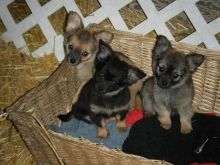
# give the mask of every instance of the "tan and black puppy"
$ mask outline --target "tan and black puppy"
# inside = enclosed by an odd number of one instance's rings
[[[107,31],[92,32],[83,27],[84,26],[80,16],[75,12],[70,12],[67,17],[66,22],[64,38],[65,43],[66,59],[67,62],[72,64],[76,66],[77,72],[77,78],[82,81],[86,81],[92,77],[94,61],[95,58],[98,50],[99,40],[101,39],[107,43],[110,43],[113,38],[113,34]]]
[[[168,129],[171,127],[171,122],[170,115],[176,112],[180,115],[181,129],[181,133],[187,133],[191,132],[192,128],[191,123],[191,119],[193,115],[192,105],[193,93],[194,92],[193,88],[192,75],[199,66],[203,63],[204,59],[203,55],[193,53],[186,55],[178,51],[173,48],[170,42],[165,36],[159,35],[157,38],[155,45],[152,51],[152,64],[153,76],[145,81],[141,91],[141,95],[144,109],[145,111],[153,113],[157,113],[160,123],[163,128]]]
[[[105,43],[109,43],[111,42],[113,38],[113,34],[109,32],[104,30],[96,32],[89,31],[88,29],[84,28],[84,26],[81,18],[76,12],[70,11],[66,19],[65,32],[64,36],[66,56],[66,61],[76,67],[77,77],[80,80],[84,82],[88,81],[93,75],[95,67],[94,66],[94,62],[98,49],[99,44],[99,40],[102,39]],[[135,97],[140,90],[142,86],[143,82],[143,80],[139,80],[134,84],[130,86],[129,85],[129,89],[131,94],[130,104],[130,108],[129,109],[133,108],[135,104]],[[121,54],[118,55],[121,60],[125,61],[131,65],[134,65],[127,57]],[[75,97],[74,97],[72,102],[76,102],[81,89],[84,84],[79,88]]]
[[[88,123],[95,124],[97,127],[97,133],[98,137],[105,138],[108,136],[108,132],[105,126],[108,119],[112,117],[116,119],[117,124],[117,128],[121,131],[126,130],[127,127],[124,119],[129,110],[130,103],[130,94],[128,86],[132,84],[146,76],[146,74],[142,71],[136,67],[130,65],[124,61],[119,58],[118,54],[122,54],[111,49],[111,48],[108,44],[101,40],[100,39],[99,46],[99,50],[95,59],[95,72],[93,76],[83,87],[80,93],[78,101],[72,105],[72,110],[66,114],[62,114],[57,117],[63,121],[68,121],[74,117],[80,120],[82,120]]]

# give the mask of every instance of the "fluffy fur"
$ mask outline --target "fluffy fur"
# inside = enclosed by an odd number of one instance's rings
[[[110,46],[101,40],[100,39],[99,49],[95,61],[95,72],[93,77],[86,83],[82,89],[77,102],[73,104],[72,109],[68,114],[64,115],[59,115],[59,118],[63,121],[69,121],[73,116],[88,123],[94,123],[97,127],[97,131],[98,137],[105,138],[108,136],[108,132],[105,128],[106,120],[111,117],[115,117],[117,122],[117,126],[119,130],[123,130],[127,128],[126,127],[124,120],[129,108],[130,104],[130,94],[128,86],[134,83],[138,80],[146,76],[145,73],[136,67],[130,65],[124,61],[120,60],[118,56],[119,52],[113,51]]]
[[[142,96],[144,110],[151,113],[158,113],[158,118],[163,128],[168,129],[171,127],[171,122],[170,115],[176,112],[180,115],[181,129],[181,133],[187,133],[191,132],[192,128],[191,123],[191,119],[193,115],[192,106],[193,92],[193,88],[192,75],[197,68],[197,67],[201,65],[204,60],[204,56],[197,54],[193,53],[186,55],[174,49],[171,44],[169,40],[163,35],[158,36],[154,47],[152,51],[152,64],[153,76],[146,80],[141,90],[141,98]]]

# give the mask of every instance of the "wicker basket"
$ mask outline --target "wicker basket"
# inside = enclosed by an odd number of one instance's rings
[[[108,165],[123,165],[162,164],[166,164],[166,162],[147,159],[140,157],[123,153],[121,151],[111,150],[99,144],[92,143],[85,139],[74,138],[69,136],[52,132],[47,129],[48,125],[57,123],[56,115],[65,112],[66,107],[71,105],[71,100],[80,84],[74,77],[75,68],[63,62],[62,62],[56,71],[47,79],[38,86],[34,88],[6,109],[8,115],[8,119],[11,120],[19,132],[37,164],[52,164],[83,165],[87,164]],[[220,53],[197,47],[179,43],[173,43],[173,46],[179,50],[185,52],[196,52],[206,56],[205,62],[201,66],[194,75],[195,94],[193,104],[195,112],[208,113],[210,112],[220,114]],[[138,66],[145,71],[148,75],[152,75],[151,68],[151,50],[156,40],[147,38],[147,37],[109,29],[115,36],[111,44],[114,49],[121,51],[127,55]]]

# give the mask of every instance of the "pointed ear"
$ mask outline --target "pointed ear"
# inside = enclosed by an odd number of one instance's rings
[[[164,54],[167,50],[172,48],[171,42],[164,36],[162,35],[158,35],[153,49],[152,51],[152,55],[158,59],[162,58]]]
[[[66,20],[65,31],[69,33],[70,32],[76,31],[76,30],[84,28],[84,26],[81,18],[78,13],[74,12],[75,11],[70,11],[67,16]]]
[[[199,54],[193,53],[191,54],[185,56],[187,57],[185,57],[187,61],[189,68],[190,71],[193,72],[198,68],[196,67],[199,67],[203,62],[205,58],[204,56]]]
[[[112,40],[114,35],[110,32],[103,30],[102,31],[96,32],[95,31],[94,35],[97,41],[102,40],[106,43],[110,43]]]
[[[131,67],[128,71],[128,85],[130,85],[134,83],[140,79],[144,78],[146,75],[143,71],[136,67]]]
[[[111,55],[112,51],[111,47],[101,39],[99,41],[99,50],[97,54],[97,59],[100,61],[105,61],[103,60],[107,59],[107,57]]]

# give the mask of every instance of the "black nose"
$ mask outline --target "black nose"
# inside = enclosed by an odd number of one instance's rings
[[[98,85],[97,87],[96,85],[96,90],[99,92],[103,92],[104,91],[104,87],[100,85]]]
[[[161,83],[163,86],[167,86],[167,84],[168,84],[166,80],[162,80]]]
[[[170,82],[168,78],[162,77],[164,78],[160,78],[158,82],[158,85],[162,88],[169,88],[170,84]]]
[[[71,58],[70,61],[70,63],[74,64],[76,62],[75,58]]]

